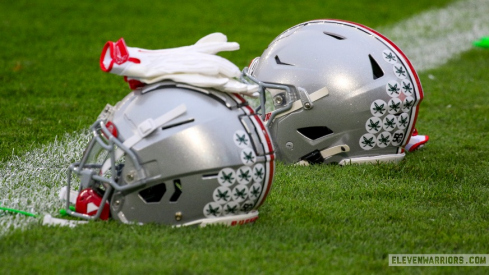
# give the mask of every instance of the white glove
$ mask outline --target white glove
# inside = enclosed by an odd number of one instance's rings
[[[214,88],[218,90],[223,92],[234,93],[241,93],[250,96],[256,97],[260,86],[253,84],[246,84],[232,78],[224,77],[221,75],[216,75],[212,76],[200,74],[183,73],[181,74],[169,74],[160,76],[153,79],[149,82],[146,83],[149,84],[154,83],[165,79],[169,79],[177,82],[186,83],[197,87],[208,88]]]
[[[122,38],[116,42],[107,42],[102,52],[100,63],[102,70],[127,77],[127,80],[136,80],[148,84],[167,79],[192,85],[199,87],[212,88],[225,92],[252,94],[258,91],[258,86],[253,84],[247,84],[237,81],[241,73],[238,67],[228,60],[215,54],[221,51],[231,51],[239,49],[239,44],[235,42],[227,42],[227,37],[221,33],[213,33],[202,38],[193,45],[176,48],[157,50],[149,50],[127,46]]]

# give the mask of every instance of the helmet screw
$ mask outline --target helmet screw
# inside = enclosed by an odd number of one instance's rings
[[[312,108],[312,107],[311,103],[307,102],[304,104],[304,108],[307,109],[307,110]]]
[[[182,213],[180,212],[176,212],[175,215],[175,219],[176,221],[180,221],[182,218]]]
[[[133,181],[135,177],[135,171],[133,170],[134,171],[130,171],[126,176],[126,180],[129,182]]]
[[[120,205],[121,203],[121,201],[117,199],[117,200],[114,201],[114,206],[116,206],[116,207]]]
[[[293,150],[294,146],[295,145],[291,142],[287,142],[285,145],[287,149],[292,150]]]
[[[278,95],[279,96],[275,96],[274,99],[274,104],[277,105],[282,105],[283,101],[283,100],[282,96]]]

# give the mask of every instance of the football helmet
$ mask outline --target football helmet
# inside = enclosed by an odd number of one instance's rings
[[[80,161],[69,166],[67,191],[78,185],[80,190],[67,192],[66,213],[88,220],[113,218],[124,223],[157,223],[177,226],[186,225],[203,225],[214,223],[233,225],[254,222],[258,217],[258,207],[263,204],[271,187],[275,168],[275,155],[268,132],[260,118],[240,95],[224,93],[172,82],[161,82],[135,89],[114,107],[109,105],[90,129],[93,136]],[[75,209],[70,211],[70,194],[76,194]]]
[[[413,131],[423,93],[419,78],[411,63],[398,46],[377,31],[359,24],[337,20],[315,20],[296,25],[285,31],[273,40],[261,56],[254,59],[249,68],[243,69],[243,80],[261,85],[261,111],[274,142],[277,153],[277,159],[287,163],[311,164],[316,163],[337,163],[341,165],[353,163],[374,163],[388,161],[401,161],[405,155],[403,148],[408,141]],[[270,93],[275,109],[266,115],[265,91]]]

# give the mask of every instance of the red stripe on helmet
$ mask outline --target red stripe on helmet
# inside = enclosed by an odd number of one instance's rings
[[[268,178],[267,187],[263,196],[259,203],[257,204],[256,208],[260,207],[263,204],[267,197],[271,188],[273,180],[275,167],[275,155],[273,147],[273,144],[268,132],[262,121],[258,115],[254,115],[253,117],[255,122],[260,128],[262,133],[265,138],[267,147],[265,151],[270,154],[268,155],[267,156],[268,174]]]

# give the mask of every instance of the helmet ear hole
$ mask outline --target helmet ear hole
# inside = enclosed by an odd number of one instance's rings
[[[170,202],[177,202],[179,198],[182,193],[182,185],[180,180],[178,179],[173,181],[175,191],[174,192],[170,199]]]
[[[309,127],[301,128],[297,129],[298,132],[307,138],[313,140],[315,140],[325,136],[333,133],[333,131],[327,127],[325,126],[312,126],[314,127]]]
[[[162,183],[155,185],[145,189],[139,192],[139,196],[147,203],[155,203],[160,201],[165,193],[166,193],[166,187],[165,183]]]

